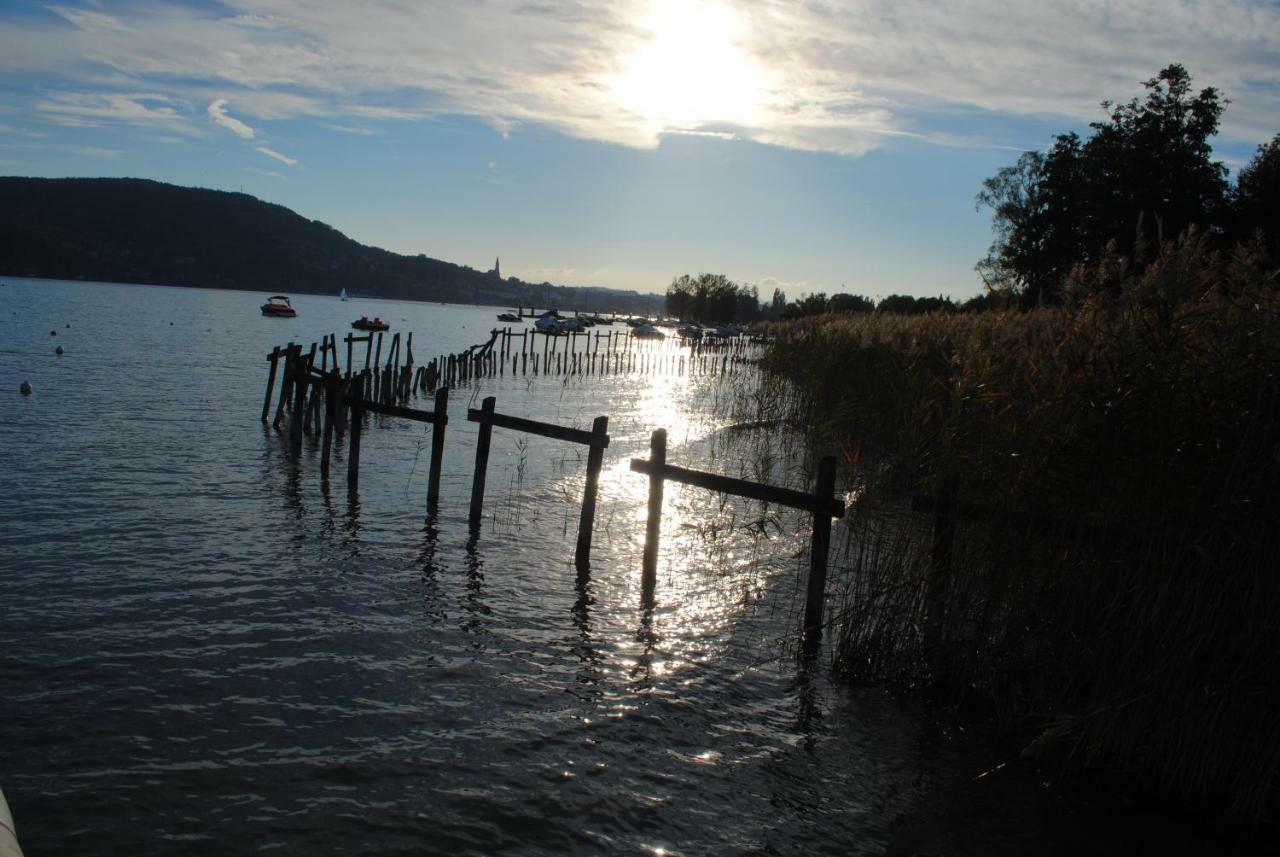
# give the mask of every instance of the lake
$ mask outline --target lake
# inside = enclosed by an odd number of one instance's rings
[[[805,487],[807,477],[771,439],[729,431],[727,402],[746,375],[502,376],[452,390],[439,515],[425,516],[428,430],[416,423],[373,416],[363,436],[359,498],[348,497],[341,446],[330,485],[320,480],[318,443],[309,437],[299,458],[259,419],[271,347],[348,332],[352,318],[378,315],[413,335],[417,361],[484,341],[496,323],[494,308],[299,295],[296,320],[261,317],[263,293],[6,279],[0,292],[0,772],[27,854],[881,854],[890,824],[916,797],[921,779],[921,725],[884,694],[829,682],[822,665],[800,670],[794,649],[808,558],[806,517],[668,484],[655,609],[641,608],[640,573],[647,481],[627,467],[657,427],[669,429],[671,463]],[[611,417],[589,580],[579,580],[572,563],[586,449],[495,429],[484,522],[473,540],[466,522],[476,434],[463,409],[492,394],[501,412],[588,429],[597,414]]]

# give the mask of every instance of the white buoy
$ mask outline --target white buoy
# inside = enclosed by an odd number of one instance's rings
[[[23,381],[20,386],[20,393],[25,396],[26,395],[30,395],[33,391],[32,386],[29,381]]]

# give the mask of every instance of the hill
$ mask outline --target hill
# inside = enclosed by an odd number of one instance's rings
[[[330,226],[246,194],[177,186],[144,179],[57,179],[0,177],[0,272],[22,276],[324,294],[350,293],[378,297],[502,305],[530,305],[629,312],[654,312],[661,308],[662,297],[629,291],[531,284],[420,255],[407,256],[360,244]]]

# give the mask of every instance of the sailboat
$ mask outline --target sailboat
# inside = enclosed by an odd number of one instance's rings
[[[341,290],[339,297],[341,301],[348,301],[349,299],[347,291],[344,286]]]

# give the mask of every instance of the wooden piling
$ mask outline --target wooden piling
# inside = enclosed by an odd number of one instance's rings
[[[262,412],[261,420],[265,425],[268,421],[277,372],[277,366],[280,355],[280,346],[275,346],[267,359],[270,364],[269,374]]]
[[[475,465],[470,506],[469,521],[472,526],[477,526],[481,522],[483,502],[492,430],[492,420],[481,421],[477,440]],[[492,396],[483,399],[481,410],[486,417],[491,417],[495,410],[496,398]]]
[[[603,462],[604,450],[608,442],[608,416],[599,416],[594,419],[592,429],[592,442],[589,449],[586,479],[575,554],[575,565],[579,572],[586,571],[589,567],[600,474]]]
[[[819,503],[813,514],[813,529],[811,541],[810,570],[807,587],[803,636],[806,644],[813,645],[820,639],[823,625],[827,569],[832,517],[829,509],[821,508],[822,504],[834,500],[836,458],[827,456],[818,461],[815,496]]]
[[[441,387],[435,394],[434,420],[432,434],[430,465],[428,480],[427,502],[429,514],[434,513],[438,507],[440,475],[443,454],[448,405],[449,387]]]
[[[363,398],[359,391],[364,376],[359,376],[349,383],[350,401],[350,424],[349,441],[347,453],[348,465],[348,487],[350,492],[354,494],[358,489],[361,440],[364,413],[363,404]]]
[[[642,563],[642,601],[647,604],[653,603],[656,584],[656,570],[659,547],[661,516],[664,488],[664,480],[661,469],[666,462],[667,442],[667,433],[665,429],[660,428],[651,433],[650,462],[655,466],[649,477],[648,511]]]

